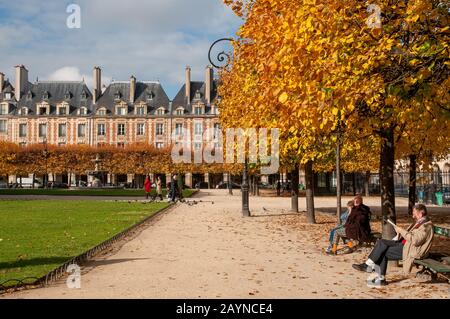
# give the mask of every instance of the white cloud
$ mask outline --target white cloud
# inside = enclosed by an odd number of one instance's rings
[[[84,80],[84,81],[89,87],[93,87],[93,76],[81,73],[79,67],[67,66],[58,69],[53,72],[46,77],[41,80],[58,81],[80,81]],[[106,85],[111,82],[111,78],[102,74],[102,83]]]
[[[90,86],[92,79],[92,68],[98,64],[108,76],[103,78],[104,84],[108,79],[125,80],[134,75],[140,80],[160,80],[172,99],[184,81],[184,70],[186,65],[191,65],[193,80],[203,80],[205,66],[209,63],[207,55],[210,44],[217,38],[234,36],[241,21],[219,0],[85,0],[71,1],[49,0],[44,2],[37,0],[18,0],[6,2],[0,1],[0,48],[2,55],[0,62],[0,70],[12,76],[14,65],[25,64],[30,72],[30,79],[37,78],[59,80],[81,80],[83,76]],[[81,6],[82,29],[67,29],[66,24],[66,7],[70,2],[75,2]]]

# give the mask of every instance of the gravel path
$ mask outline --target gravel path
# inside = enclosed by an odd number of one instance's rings
[[[289,212],[290,199],[285,198],[251,197],[250,202],[253,218],[243,218],[240,214],[240,192],[236,190],[234,196],[230,197],[225,190],[203,190],[195,198],[206,201],[191,206],[181,204],[157,218],[152,224],[133,239],[125,243],[115,254],[92,261],[84,269],[81,281],[81,289],[69,289],[63,281],[42,289],[23,291],[0,298],[428,298],[450,298],[450,285],[446,283],[429,284],[414,278],[402,279],[399,268],[389,268],[387,280],[392,284],[380,289],[366,287],[367,274],[354,272],[350,263],[363,261],[367,257],[368,249],[350,255],[328,256],[323,253],[327,238],[327,230],[333,226],[335,217],[328,214],[317,214],[318,224],[313,226],[306,224],[303,214],[293,214]],[[315,207],[332,208],[336,198],[317,198]],[[367,198],[365,204],[379,206],[379,198]],[[300,209],[304,211],[305,201],[303,197],[300,201]]]

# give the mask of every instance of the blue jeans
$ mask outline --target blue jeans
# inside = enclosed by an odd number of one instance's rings
[[[334,238],[336,234],[336,231],[340,229],[344,228],[344,225],[340,225],[334,228],[330,231],[329,239],[329,243],[330,243],[327,250],[331,250],[332,249],[333,241],[334,243]]]

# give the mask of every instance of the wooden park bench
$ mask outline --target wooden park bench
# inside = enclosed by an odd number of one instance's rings
[[[439,254],[435,255],[431,254],[424,259],[416,259],[414,262],[417,267],[422,266],[422,269],[417,273],[416,277],[430,277],[431,275],[431,280],[436,280],[439,274],[440,274],[447,278],[450,284],[450,257]],[[434,226],[434,234],[443,237],[450,238],[450,229],[445,228],[437,226]]]

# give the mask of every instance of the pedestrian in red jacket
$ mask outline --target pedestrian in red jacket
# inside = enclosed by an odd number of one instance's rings
[[[150,176],[147,176],[144,182],[144,188],[146,195],[146,199],[150,198],[149,197],[149,195],[151,191],[151,185]]]

